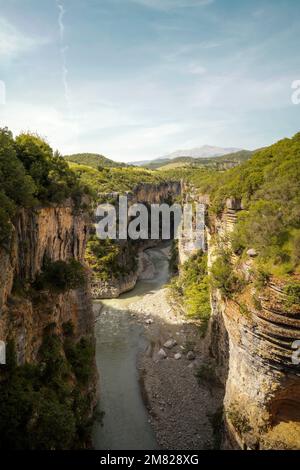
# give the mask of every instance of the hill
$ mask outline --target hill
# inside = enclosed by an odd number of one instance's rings
[[[262,273],[268,272],[280,276],[295,272],[300,274],[300,188],[299,184],[300,176],[300,132],[290,139],[286,138],[270,146],[254,152],[252,157],[240,165],[230,170],[221,172],[209,171],[202,169],[194,169],[180,170],[181,173],[188,172],[188,180],[196,186],[201,193],[210,193],[211,211],[220,213],[223,209],[226,198],[233,197],[241,200],[244,208],[238,220],[233,235],[233,245],[236,253],[242,254],[250,248],[254,248],[258,252],[257,262]]]

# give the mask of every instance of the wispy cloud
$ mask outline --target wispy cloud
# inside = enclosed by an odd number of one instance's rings
[[[196,7],[208,5],[214,3],[214,0],[130,0],[132,1],[150,8],[161,10],[170,10],[178,8],[183,8]]]
[[[66,11],[65,10],[63,4],[62,4],[58,1],[57,0],[57,4],[59,12],[58,20],[60,35],[61,41],[65,40],[64,39],[65,26],[64,25],[64,16]]]
[[[0,17],[0,58],[4,60],[14,58],[23,53],[31,50],[35,48],[48,42],[46,38],[32,37],[26,36],[4,18]]]
[[[69,84],[68,79],[67,56],[68,47],[65,43],[65,30],[64,19],[66,11],[63,4],[61,0],[56,0],[58,11],[58,23],[60,38],[61,47],[60,52],[61,52],[62,68],[62,81],[64,90],[64,94],[66,102],[71,111],[71,96]]]

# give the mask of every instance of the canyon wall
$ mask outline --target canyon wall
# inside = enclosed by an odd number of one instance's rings
[[[300,305],[289,305],[285,288],[288,282],[299,281],[299,276],[294,275],[286,282],[273,276],[259,284],[254,274],[256,251],[249,248],[246,257],[240,258],[231,251],[230,235],[234,228],[238,214],[243,208],[240,201],[235,199],[227,199],[223,213],[218,216],[206,216],[206,224],[205,233],[200,234],[206,239],[205,244],[208,255],[208,269],[210,270],[221,250],[229,250],[231,254],[231,269],[244,279],[244,285],[240,292],[233,292],[232,296],[225,295],[219,288],[211,288],[211,318],[205,342],[205,346],[214,360],[216,373],[225,388],[224,407],[225,433],[223,447],[239,449],[300,449],[300,365],[293,364],[292,357],[294,352],[293,343],[300,339]],[[209,197],[205,195],[198,195],[196,189],[186,184],[183,188],[183,198],[184,202],[195,201],[209,207]],[[183,239],[179,243],[179,258],[182,263],[191,256],[197,248],[192,241]]]
[[[284,281],[272,277],[265,281],[264,285],[258,285],[252,270],[256,252],[250,249],[245,259],[232,255],[232,269],[242,275],[245,281],[245,285],[241,292],[229,298],[224,296],[218,289],[213,289],[211,296],[212,315],[210,331],[210,349],[217,362],[217,369],[219,376],[226,385],[224,403],[226,431],[225,447],[252,449],[291,449],[300,448],[300,367],[292,362],[292,343],[300,338],[300,307],[288,305]],[[209,263],[211,265],[219,248],[231,248],[227,237],[233,229],[238,213],[242,208],[239,201],[228,199],[223,215],[210,221],[207,231]]]
[[[62,293],[46,292],[35,292],[30,287],[42,269],[46,259],[51,262],[60,260],[65,261],[74,258],[83,263],[85,249],[87,241],[89,220],[82,212],[75,214],[73,205],[70,201],[62,207],[41,208],[36,210],[20,210],[15,218],[12,237],[8,246],[0,248],[0,263],[1,267],[0,278],[0,334],[1,340],[13,339],[15,344],[18,363],[32,362],[36,360],[38,351],[42,341],[44,328],[51,324],[56,323],[56,333],[62,336],[62,328],[63,324],[71,321],[75,330],[75,336],[78,340],[82,335],[93,339],[93,317],[88,282],[79,289],[66,291]]]
[[[141,270],[141,261],[142,251],[148,248],[155,246],[161,240],[152,240],[139,240],[131,244],[131,251],[127,253],[129,257],[135,255],[138,260],[136,265],[136,269],[124,275],[119,275],[106,280],[100,279],[95,272],[91,274],[91,289],[92,297],[96,299],[109,298],[117,298],[123,293],[132,290],[135,286]],[[166,182],[158,184],[142,183],[136,186],[132,191],[125,194],[128,199],[128,207],[139,202],[148,206],[152,204],[160,204],[172,202],[175,197],[181,195],[181,183],[177,182]],[[104,195],[101,195],[101,200],[115,200],[117,206],[118,197],[122,194],[115,192]],[[125,249],[123,252],[123,259],[119,261],[126,266],[126,242],[119,241]],[[150,208],[149,215],[150,217]]]

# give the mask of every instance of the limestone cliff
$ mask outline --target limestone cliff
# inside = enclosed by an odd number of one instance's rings
[[[91,287],[92,297],[97,299],[106,298],[116,298],[123,293],[132,290],[136,284],[139,275],[140,267],[140,254],[144,249],[155,246],[160,240],[140,240],[129,244],[125,242],[119,242],[122,247],[122,252],[119,261],[120,266],[125,267],[132,261],[132,257],[136,257],[137,261],[135,268],[124,274],[117,273],[104,280],[99,277],[95,271],[91,273]],[[128,206],[138,203],[142,203],[149,206],[151,204],[160,204],[173,201],[172,200],[181,194],[181,186],[180,182],[171,182],[169,183],[162,183],[158,184],[142,183],[136,186],[132,191],[126,193],[128,200]],[[117,203],[119,193],[118,192],[107,194],[101,196],[101,200],[113,200]]]
[[[232,269],[242,275],[245,281],[245,287],[231,298],[226,297],[217,289],[213,289],[211,297],[212,315],[210,334],[210,349],[217,361],[219,375],[226,385],[224,404],[227,435],[225,447],[253,449],[300,449],[300,368],[292,362],[292,343],[300,338],[300,312],[299,305],[290,306],[287,301],[283,281],[273,277],[265,281],[263,285],[258,285],[252,271],[255,253],[250,250],[248,258],[242,260],[232,254]],[[233,229],[237,214],[242,208],[239,201],[228,200],[226,209],[221,216],[210,221],[208,225],[208,248],[210,265],[213,261],[217,249],[226,244],[228,249],[228,235]]]
[[[62,324],[71,320],[75,328],[77,337],[84,335],[93,336],[93,324],[90,298],[87,286],[81,288],[77,290],[56,294],[49,292],[41,294],[34,298],[29,294],[21,296],[17,288],[19,284],[28,285],[34,281],[37,275],[42,269],[45,259],[52,261],[60,260],[65,261],[74,258],[83,262],[88,233],[88,225],[89,221],[83,213],[75,214],[71,203],[61,207],[41,208],[34,211],[20,210],[15,219],[13,234],[10,245],[0,249],[1,280],[0,287],[0,338],[5,341],[9,337],[15,339],[18,361],[22,363],[35,360],[42,338],[43,329],[50,323],[56,323],[58,332],[61,333]]]
[[[226,432],[223,444],[223,448],[262,449],[300,449],[300,366],[293,364],[292,357],[294,351],[292,346],[295,341],[300,339],[300,306],[289,304],[286,293],[286,282],[273,276],[259,283],[255,274],[255,250],[248,250],[247,257],[240,258],[231,250],[230,235],[235,226],[238,213],[243,210],[241,201],[234,199],[227,199],[223,213],[218,216],[206,215],[206,228],[202,235],[206,240],[206,246],[208,253],[208,266],[210,270],[220,251],[225,250],[231,253],[229,263],[233,272],[237,273],[243,280],[242,288],[228,296],[218,288],[211,288],[211,318],[205,344],[215,362],[216,373],[225,387],[224,414]],[[210,203],[208,195],[200,195],[191,185],[185,184],[183,188],[183,198],[185,202],[196,201],[209,207]],[[179,258],[182,263],[192,255],[196,248],[191,241],[182,239],[179,243]],[[299,281],[296,276],[290,276],[289,282]]]

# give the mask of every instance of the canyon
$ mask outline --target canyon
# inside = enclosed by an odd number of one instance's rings
[[[213,287],[211,291],[211,315],[205,339],[196,338],[196,350],[202,362],[206,360],[212,364],[218,381],[216,402],[224,408],[224,426],[221,447],[239,449],[292,449],[299,448],[300,375],[298,366],[292,363],[292,343],[300,337],[300,312],[298,307],[288,307],[285,297],[284,285],[274,277],[261,286],[255,284],[252,272],[255,252],[250,250],[247,259],[232,254],[231,265],[246,278],[244,289],[233,298],[224,295],[220,289]],[[3,340],[14,340],[18,365],[38,362],[45,329],[50,325],[54,325],[56,335],[64,340],[64,325],[72,322],[76,343],[85,336],[94,342],[94,315],[92,309],[92,299],[115,298],[139,285],[138,279],[142,274],[145,263],[142,258],[151,244],[136,244],[135,252],[142,260],[137,268],[124,277],[101,281],[93,273],[86,271],[85,283],[82,287],[61,292],[39,292],[38,296],[29,290],[24,296],[18,285],[31,285],[42,270],[46,258],[52,262],[60,260],[65,262],[72,258],[83,263],[91,222],[86,210],[75,210],[72,201],[56,207],[45,207],[32,210],[21,209],[15,217],[13,233],[10,244],[0,250],[1,269],[0,300],[0,332]],[[220,247],[230,248],[229,235],[234,228],[238,215],[243,209],[240,199],[227,199],[225,208],[219,216],[207,216],[206,225],[203,235],[206,241],[209,270]],[[156,203],[168,202],[179,195],[183,201],[191,199],[205,205],[208,211],[210,203],[208,194],[199,194],[190,184],[175,182],[157,185],[139,184],[130,195],[131,202]],[[141,373],[143,377],[145,398],[150,414],[157,406],[157,402],[151,393],[155,377],[150,380],[148,374],[154,376],[153,357],[164,368],[168,361],[157,359],[157,353],[168,338],[165,332],[152,341],[154,349],[142,359]],[[175,448],[180,441],[180,448],[194,448],[205,447],[202,430],[201,438],[192,444],[179,436],[163,437],[153,418],[152,424],[160,437],[160,445]],[[96,388],[97,374],[95,364],[92,373],[82,392],[90,397],[89,406],[91,415],[97,400]],[[179,243],[179,258],[183,264],[197,251],[192,242],[185,240]],[[183,369],[187,371],[195,394],[194,368],[187,369],[188,360]],[[185,341],[195,334],[194,326],[188,326]],[[203,383],[202,397],[210,402]],[[149,297],[148,315],[151,315],[152,301]],[[144,366],[150,353],[151,366]],[[176,389],[176,381],[165,392]],[[149,331],[155,327],[148,321]],[[209,440],[212,446],[212,429]],[[171,303],[169,309],[177,308]],[[77,381],[73,378],[75,389]]]
[[[300,393],[299,368],[292,363],[292,343],[300,337],[299,324],[299,309],[287,307],[283,283],[274,278],[257,288],[252,273],[255,250],[250,250],[247,259],[240,259],[232,253],[231,265],[246,278],[246,285],[241,294],[237,294],[234,299],[227,297],[217,288],[211,288],[211,317],[206,338],[198,342],[206,360],[212,361],[218,380],[224,386],[224,423],[223,448],[248,449],[291,449],[299,448],[299,399]],[[230,249],[229,236],[233,230],[239,213],[243,210],[240,199],[227,199],[224,211],[218,217],[208,218],[204,235],[206,242],[209,268],[211,266],[220,248]],[[195,200],[209,208],[209,195],[196,193],[194,188],[182,182],[181,195],[184,201]],[[192,240],[179,240],[179,260],[184,264],[198,249]],[[156,339],[156,351],[163,343],[161,339]],[[146,196],[147,203],[153,199]],[[125,290],[130,290],[132,286],[126,286]],[[138,270],[134,284],[138,277]]]

